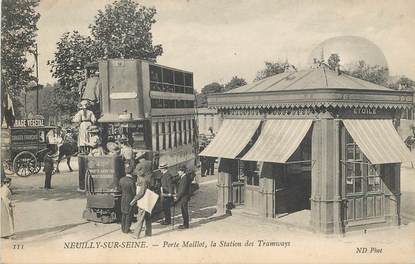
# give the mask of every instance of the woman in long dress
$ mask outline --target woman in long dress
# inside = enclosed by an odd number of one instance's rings
[[[88,103],[87,101],[82,101],[80,107],[81,110],[74,116],[73,121],[73,122],[80,123],[79,128],[78,144],[79,150],[82,153],[88,153],[89,151],[89,134],[88,130],[89,126],[90,126],[96,122],[96,120],[95,116],[93,112],[87,109]]]
[[[14,231],[14,227],[13,204],[11,198],[12,195],[10,190],[11,180],[10,178],[6,177],[2,183],[1,188],[1,237],[4,238],[8,238],[14,235],[15,229]]]

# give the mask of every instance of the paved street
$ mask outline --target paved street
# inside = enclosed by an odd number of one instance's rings
[[[177,263],[190,262],[200,262],[209,263],[221,260],[252,262],[259,261],[255,256],[261,254],[262,260],[267,259],[272,262],[299,257],[308,262],[319,262],[320,258],[327,262],[345,262],[357,257],[363,262],[387,262],[393,257],[396,262],[408,262],[408,257],[415,257],[414,242],[415,224],[407,220],[400,228],[391,228],[350,233],[345,236],[328,236],[314,233],[297,227],[247,214],[240,210],[235,210],[232,216],[215,216],[216,192],[216,176],[203,177],[199,188],[192,198],[190,205],[191,213],[191,229],[183,231],[153,223],[153,237],[139,240],[145,242],[146,249],[140,250],[136,248],[110,249],[68,249],[71,242],[98,242],[105,243],[138,241],[120,232],[119,224],[104,224],[87,222],[81,218],[85,205],[84,194],[76,192],[78,178],[77,171],[70,173],[65,169],[66,165],[61,164],[62,172],[53,176],[52,184],[53,190],[47,191],[40,189],[44,179],[43,173],[25,178],[13,177],[16,227],[17,235],[15,240],[2,240],[2,248],[7,249],[3,259],[6,263],[11,262],[20,263],[25,261],[26,252],[38,257],[38,263],[56,263],[57,258],[68,264],[81,256],[84,263],[100,260],[119,262],[122,256],[124,262],[155,262],[168,261],[173,256]],[[402,168],[402,208],[413,208],[415,169]],[[369,254],[355,255],[356,247],[379,248],[383,250],[382,254]],[[182,247],[183,241],[197,241],[194,245],[199,247],[188,248]],[[15,244],[24,244],[24,250],[11,250]],[[175,223],[180,223],[179,209],[176,209]],[[247,240],[251,241],[256,246],[244,246]],[[338,259],[333,251],[345,256]],[[220,247],[212,247],[211,243],[219,244],[223,241]],[[281,244],[266,244],[271,241],[277,242]],[[174,247],[175,242],[181,246]],[[180,257],[185,257],[183,262]]]

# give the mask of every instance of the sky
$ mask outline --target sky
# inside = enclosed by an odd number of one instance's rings
[[[415,17],[413,13],[415,9],[415,1],[409,0],[329,0],[268,0],[143,0],[137,2],[148,7],[153,6],[157,9],[156,23],[153,27],[153,44],[162,44],[165,53],[156,60],[160,64],[194,72],[195,89],[199,90],[205,85],[212,82],[227,83],[233,76],[244,77],[249,83],[253,80],[257,71],[263,68],[265,61],[287,60],[299,68],[309,68],[310,54],[323,42],[333,37],[350,36],[364,37],[378,46],[384,55],[392,75],[405,75],[415,80]],[[51,76],[50,67],[46,65],[47,60],[53,59],[57,41],[64,32],[76,30],[85,35],[89,35],[88,25],[92,23],[98,11],[114,1],[108,0],[41,0],[38,9],[41,15],[38,25],[39,67],[39,78],[41,83],[51,83],[55,81]],[[376,52],[371,56],[376,58]]]

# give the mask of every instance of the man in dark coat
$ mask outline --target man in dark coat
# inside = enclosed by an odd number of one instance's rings
[[[135,182],[132,175],[133,169],[133,163],[125,163],[125,172],[126,176],[122,177],[119,182],[121,193],[121,211],[122,215],[121,220],[121,229],[124,234],[130,232],[130,228],[132,221],[134,211],[133,206],[129,205],[134,198],[136,194],[136,189]]]
[[[48,190],[49,189],[51,189],[51,181],[54,168],[54,160],[53,153],[52,151],[48,151],[44,158],[44,163],[45,179],[44,188]]]
[[[168,167],[167,163],[162,163],[164,164],[160,164],[159,168],[161,172],[162,176],[161,177],[161,194],[163,198],[162,202],[163,204],[164,215],[165,219],[164,220],[161,224],[163,225],[167,225],[171,224],[171,207],[173,200],[173,189],[172,176],[168,171]]]
[[[185,229],[189,228],[189,222],[188,203],[190,199],[190,195],[191,181],[192,181],[191,177],[189,173],[187,173],[187,168],[182,166],[179,170],[179,176],[180,178],[175,202],[179,204],[180,204],[183,221],[183,225],[181,225],[177,228],[181,229]]]

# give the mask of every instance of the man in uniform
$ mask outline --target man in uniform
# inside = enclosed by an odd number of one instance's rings
[[[125,172],[126,176],[122,177],[119,182],[121,193],[121,211],[122,215],[121,222],[121,229],[123,233],[129,233],[134,211],[132,206],[130,204],[136,194],[136,188],[134,180],[132,175],[133,169],[133,163],[125,163]]]
[[[168,164],[166,163],[162,163],[159,167],[160,170],[162,175],[161,178],[161,194],[163,198],[162,202],[163,204],[164,216],[165,218],[164,221],[160,224],[165,225],[170,225],[171,223],[171,207],[173,200],[173,189],[172,176],[168,171]]]
[[[183,224],[178,227],[180,229],[185,229],[189,228],[189,222],[188,203],[190,199],[191,184],[192,180],[191,175],[187,172],[187,168],[183,166],[179,170],[179,178],[180,176],[179,182],[175,203],[177,203],[180,205],[183,220]]]

